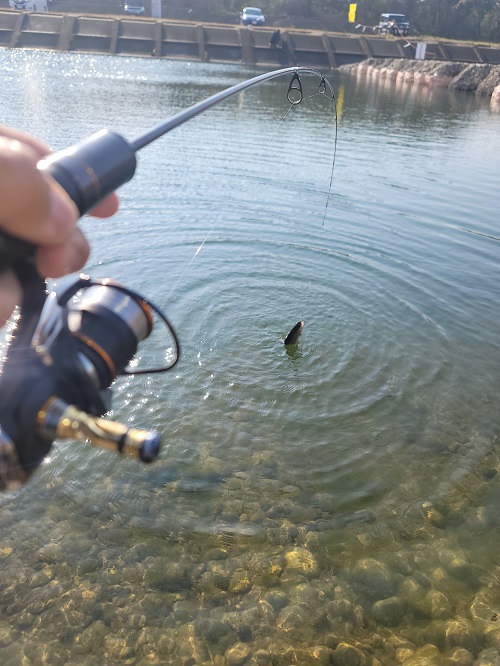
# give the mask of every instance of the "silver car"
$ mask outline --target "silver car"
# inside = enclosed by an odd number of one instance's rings
[[[124,10],[125,14],[140,16],[145,14],[145,6],[139,2],[131,2],[124,5]]]
[[[244,7],[240,15],[240,20],[243,25],[264,25],[265,21],[265,17],[263,14],[261,9],[253,7]]]

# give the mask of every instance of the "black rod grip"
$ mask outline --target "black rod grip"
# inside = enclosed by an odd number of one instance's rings
[[[81,216],[88,212],[108,195],[133,177],[136,167],[135,150],[128,141],[116,133],[108,130],[101,130],[76,145],[50,155],[39,162],[38,168],[47,173],[59,183],[76,205]],[[0,272],[11,267],[34,252],[34,245],[0,231]]]
[[[76,145],[48,156],[39,163],[38,168],[50,174],[65,190],[76,205],[81,215],[85,214],[109,194],[131,179],[135,173],[136,163],[135,151],[128,141],[116,133],[108,130],[101,130]]]

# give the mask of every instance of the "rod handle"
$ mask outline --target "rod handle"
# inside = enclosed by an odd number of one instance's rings
[[[81,142],[61,151],[52,154],[41,160],[38,165],[39,169],[49,174],[60,184],[77,206],[80,215],[84,215],[109,194],[130,180],[134,176],[136,165],[135,149],[122,136],[112,131],[104,129],[92,135]]]
[[[103,199],[131,179],[135,173],[136,165],[135,150],[128,141],[117,133],[103,129],[83,141],[68,148],[54,153],[41,160],[38,164],[38,169],[48,174],[60,184],[77,206],[80,216],[88,212]],[[0,231],[0,272],[15,266],[18,262],[31,256],[35,250],[35,245]]]

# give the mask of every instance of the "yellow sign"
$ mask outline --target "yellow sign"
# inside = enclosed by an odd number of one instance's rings
[[[357,4],[350,4],[349,6],[349,10],[348,19],[349,23],[354,23],[356,19],[355,18],[357,6]]]

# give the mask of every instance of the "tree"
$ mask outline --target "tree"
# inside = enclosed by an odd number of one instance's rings
[[[479,40],[500,41],[500,7],[496,0],[413,0],[409,3],[411,7],[408,13],[414,12],[414,16],[411,16],[412,22],[417,26],[420,33],[448,38],[471,40]]]

